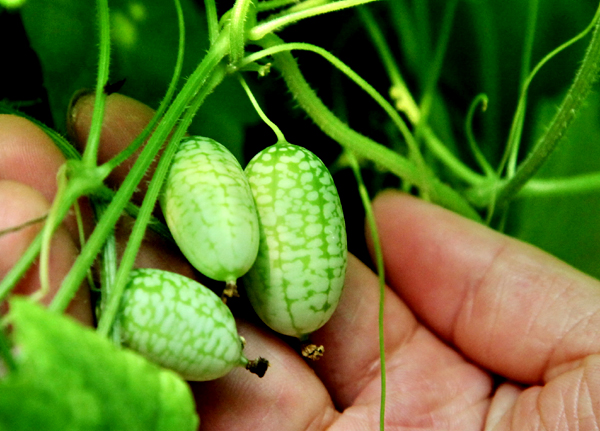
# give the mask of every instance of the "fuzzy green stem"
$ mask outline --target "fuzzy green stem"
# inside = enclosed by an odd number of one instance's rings
[[[498,173],[500,174],[515,151],[514,148],[518,148],[525,115],[526,107],[527,94],[532,81],[542,67],[550,60],[559,53],[584,37],[596,26],[600,18],[600,6],[599,6],[590,24],[581,32],[546,55],[534,68],[529,74],[521,88],[521,93],[513,119],[509,135],[505,153],[499,167]],[[589,67],[595,60],[587,55],[584,59],[584,63],[587,61]],[[510,179],[515,173],[511,167],[508,173]],[[576,94],[570,94],[573,89],[574,83],[564,101],[569,97]],[[527,181],[527,178],[521,178],[517,182]],[[537,171],[545,159],[544,158],[535,170]],[[584,64],[583,63],[578,74],[584,70]],[[559,113],[554,118],[553,122],[559,118]],[[544,137],[538,141],[537,147],[541,143]],[[591,47],[591,42],[588,48],[588,54]],[[593,35],[592,41],[595,39]],[[545,136],[549,136],[547,132]]]
[[[372,239],[379,284],[379,305],[378,322],[379,344],[381,382],[380,405],[380,430],[383,431],[385,427],[386,384],[385,340],[384,336],[385,330],[384,322],[385,300],[385,268],[383,254],[382,250],[376,222],[368,192],[362,177],[359,164],[355,156],[350,151],[345,152],[358,184],[359,192],[363,206],[365,210],[366,218]]]
[[[220,36],[188,80],[167,111],[164,117],[144,147],[132,169],[127,176],[100,220],[64,281],[49,308],[55,311],[63,311],[77,291],[81,282],[113,227],[120,216],[123,209],[127,204],[140,181],[157,154],[172,129],[198,91],[206,81],[213,70],[229,50],[228,38]]]
[[[97,5],[100,30],[100,41],[99,45],[100,49],[98,67],[98,75],[96,83],[94,107],[90,130],[85,150],[82,159],[86,167],[91,168],[95,167],[97,163],[97,157],[99,145],[106,96],[104,89],[108,82],[110,59],[110,22],[109,15],[108,0],[97,0]]]
[[[223,79],[226,73],[226,66],[221,66],[214,69],[208,79],[195,97],[193,102],[178,125],[160,159],[151,181],[130,236],[117,273],[112,293],[98,326],[98,332],[106,337],[110,332],[118,312],[121,303],[121,299],[132,269],[139,249],[146,232],[147,227],[173,158],[179,146],[180,141],[187,130],[195,114],[205,99]]]
[[[244,53],[246,38],[246,22],[253,6],[253,0],[237,0],[232,9],[230,31],[230,63],[235,66],[244,57]]]
[[[539,0],[529,0],[529,6],[528,21],[523,51],[523,55],[521,67],[521,78],[520,80],[522,89],[526,85],[531,65],[531,59],[535,35],[535,29],[537,21]],[[510,141],[512,145],[508,159],[507,166],[507,175],[509,178],[513,176],[516,169],[521,139],[525,121],[527,102],[527,91],[522,92],[522,100],[519,104],[520,110],[518,117],[518,122],[513,132],[514,136]]]
[[[339,142],[343,142],[351,150],[358,154],[384,166],[397,175],[413,183],[420,183],[419,175],[414,165],[404,157],[377,143],[350,128],[339,120],[321,101],[303,77],[295,61],[288,50],[282,50],[278,46],[284,43],[276,36],[270,35],[262,41],[270,44],[265,49],[273,48],[265,53],[273,53],[275,60],[275,64],[281,72],[290,90],[299,104],[323,131],[333,139]]]
[[[110,160],[105,163],[108,168],[112,170],[134,154],[153,131],[157,123],[161,119],[173,97],[176,90],[183,66],[185,46],[185,27],[184,16],[180,0],[174,0],[178,21],[179,36],[178,43],[178,52],[173,74],[166,93],[153,117],[150,122],[145,128],[134,140],[130,145]]]
[[[403,78],[399,68],[380,28],[368,7],[360,6],[357,10],[374,45],[378,53],[390,79],[392,87],[389,93],[396,103],[395,108],[406,114],[413,125],[418,122],[420,115],[419,109]]]
[[[43,231],[40,231],[24,253],[13,267],[9,271],[0,282],[0,301],[4,301],[14,287],[24,275],[33,263],[40,251]]]
[[[80,196],[92,193],[104,180],[110,171],[101,166],[93,168],[82,166],[83,161],[75,160],[69,160],[61,167],[57,176],[58,180],[58,189],[48,215],[46,222],[42,231],[42,237],[39,272],[40,276],[40,289],[35,295],[36,298],[41,298],[48,292],[50,287],[49,258],[51,242],[52,237],[56,230],[62,222],[70,209]]]
[[[257,11],[260,11],[259,12],[272,10],[287,6],[287,5],[297,3],[298,0],[272,0],[270,1],[262,1],[257,4]]]
[[[292,13],[260,23],[250,30],[248,36],[249,40],[260,40],[268,34],[280,30],[286,26],[297,22],[303,19],[327,13],[341,10],[380,0],[342,0]]]
[[[575,117],[589,93],[600,72],[600,24],[597,24],[581,66],[574,81],[546,132],[538,141],[533,150],[521,164],[516,171],[514,176],[501,186],[497,195],[498,202],[503,203],[511,199],[540,168],[559,143]]]
[[[440,77],[444,59],[448,46],[458,0],[451,0],[447,6],[444,14],[441,31],[428,77],[425,86],[423,96],[419,105],[420,114],[419,121],[416,126],[415,135],[419,140],[423,135],[423,130],[428,121],[429,116],[436,92],[436,88]]]
[[[412,154],[414,159],[419,163],[421,168],[425,169],[425,163],[420,154],[418,146],[409,128],[393,106],[372,86],[349,67],[326,50],[317,46],[305,43],[288,43],[274,46],[246,57],[240,64],[242,66],[249,64],[261,58],[279,53],[288,52],[294,50],[299,50],[310,51],[319,54],[352,80],[363,90],[387,113],[399,130],[404,138],[407,145]]]
[[[240,83],[247,95],[250,101],[258,114],[263,121],[270,127],[277,137],[277,143],[288,143],[280,128],[268,118],[260,106],[242,75],[238,73],[238,78]]]
[[[367,7],[359,7],[358,10],[368,32],[381,58],[392,84],[390,95],[395,102],[395,109],[404,112],[412,124],[418,124],[421,112],[404,81],[385,38],[372,14]],[[483,178],[467,166],[442,143],[429,126],[426,124],[421,126],[422,137],[431,153],[447,166],[457,177],[471,185],[479,184]],[[399,3],[394,3],[398,7]]]
[[[387,169],[394,174],[405,180],[429,191],[431,199],[444,206],[475,220],[480,220],[479,216],[460,194],[442,183],[436,178],[432,176],[424,177],[422,172],[411,162],[399,154],[348,127],[326,107],[303,77],[293,56],[288,52],[282,52],[274,55],[275,59],[275,66],[280,70],[289,89],[300,106],[321,129],[326,134],[339,143],[346,149],[352,151],[359,156],[367,158]],[[269,48],[284,43],[281,39],[274,35],[270,35],[260,41],[264,48]]]
[[[211,45],[214,43],[218,36],[219,30],[219,23],[215,1],[216,0],[204,0],[207,21],[208,27],[209,41]]]
[[[600,192],[600,172],[594,172],[592,173],[576,175],[564,178],[555,178],[533,179],[525,184],[516,197],[518,198],[566,196],[579,193],[596,193]]]
[[[472,102],[468,111],[465,123],[465,128],[468,142],[472,153],[484,173],[489,177],[495,177],[496,173],[481,151],[475,139],[472,127],[473,118],[478,105],[481,104],[482,108],[482,112],[486,112],[488,101],[487,95],[483,94],[479,94]]]

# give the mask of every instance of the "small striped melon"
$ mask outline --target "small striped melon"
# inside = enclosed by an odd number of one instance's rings
[[[174,370],[187,380],[202,381],[216,379],[226,374],[236,366],[248,366],[248,361],[242,351],[242,341],[238,334],[234,317],[229,309],[216,294],[198,282],[178,274],[156,269],[137,269],[132,272],[122,300],[122,304],[117,323],[123,345],[142,354],[150,360],[166,368]]]
[[[243,279],[247,294],[253,307],[261,319],[275,331],[302,339],[326,323],[333,313],[339,301],[343,286],[347,262],[347,248],[345,224],[340,200],[330,172],[316,155],[302,147],[286,143],[279,143],[263,150],[252,159],[245,170],[257,205],[260,227],[260,242],[257,261]]]
[[[235,284],[236,280],[248,271],[257,256],[259,235],[256,207],[245,175],[239,163],[227,148],[212,139],[197,136],[183,139],[175,156],[163,189],[161,204],[167,224],[177,244],[190,263],[203,274],[213,279]]]

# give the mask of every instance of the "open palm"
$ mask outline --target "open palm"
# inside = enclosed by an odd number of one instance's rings
[[[386,265],[385,337],[387,380],[386,430],[423,429],[457,430],[596,429],[600,428],[600,283],[549,255],[426,202],[395,192],[379,195],[374,204]],[[266,356],[272,364],[263,380],[240,369],[214,382],[192,383],[204,430],[378,430],[381,381],[378,332],[379,292],[377,277],[359,260],[350,255],[345,288],[340,304],[331,320],[311,338],[326,347],[323,360],[310,364],[301,358],[290,341],[282,339],[251,318],[239,322],[239,331],[247,339],[247,356]],[[30,122],[14,117],[0,115],[0,229],[43,215],[55,191],[54,176],[63,159],[50,140]],[[153,114],[147,107],[117,94],[108,98],[100,158],[107,158],[126,146]],[[53,242],[52,280],[55,290],[76,255],[74,221],[68,220]],[[160,267],[190,275],[194,274],[179,254],[150,238],[138,259],[138,266]],[[33,226],[0,239],[0,278],[5,274],[40,226]],[[80,100],[71,119],[71,136],[81,144],[86,139],[92,105],[90,98]],[[91,308],[84,290],[69,308],[82,322],[91,323]],[[39,286],[34,271],[19,285],[20,292],[30,292]],[[130,165],[123,165],[110,179],[118,184]]]

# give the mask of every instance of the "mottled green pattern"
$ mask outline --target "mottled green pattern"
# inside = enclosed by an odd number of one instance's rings
[[[216,280],[233,282],[247,272],[255,260],[258,248],[258,223],[255,205],[248,183],[241,167],[236,159],[224,146],[209,138],[193,137],[182,141],[172,164],[161,199],[162,208],[171,233],[186,258],[203,274]]]
[[[264,150],[252,159],[245,170],[259,211],[260,239],[259,253],[255,264],[244,278],[249,298],[256,312],[267,325],[278,332],[288,335],[299,337],[312,332],[322,326],[331,316],[339,301],[344,281],[347,261],[347,249],[345,224],[339,197],[331,175],[320,159],[304,148],[289,144],[277,144]]]
[[[124,296],[119,321],[123,344],[139,352],[156,363],[176,371],[188,380],[210,380],[223,376],[236,366],[245,365],[247,361],[242,352],[242,347],[233,316],[217,295],[202,285],[184,276],[156,269],[138,269],[133,271]]]

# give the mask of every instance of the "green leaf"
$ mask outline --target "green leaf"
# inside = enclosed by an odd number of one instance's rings
[[[119,349],[89,328],[85,328],[67,317],[52,313],[32,302],[22,299],[12,299],[10,306],[9,320],[12,325],[12,343],[16,369],[0,379],[0,429],[13,431],[38,429],[46,431],[61,430],[129,430],[196,430],[199,422],[188,385],[175,373],[158,367],[133,352]]]
[[[593,193],[584,193],[567,196],[535,197],[519,200],[512,208],[508,233],[533,244],[549,252],[590,275],[600,277],[600,250],[597,246],[600,242],[600,191]],[[600,110],[600,95],[592,92],[587,101],[587,105],[576,119],[557,149],[551,156],[535,178],[559,178],[573,175],[600,171],[600,125],[597,120]],[[535,116],[538,135],[554,113],[558,104],[553,98],[543,104]]]

